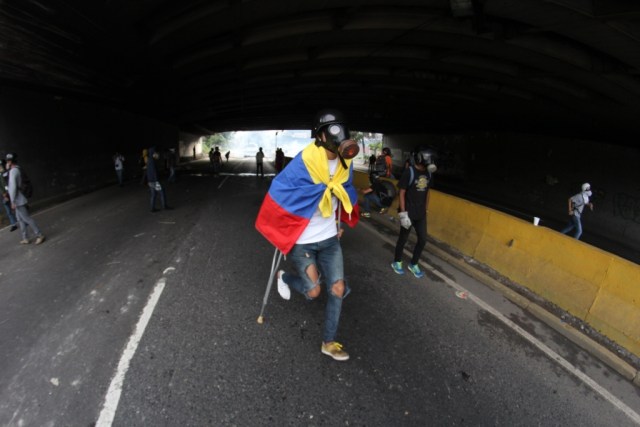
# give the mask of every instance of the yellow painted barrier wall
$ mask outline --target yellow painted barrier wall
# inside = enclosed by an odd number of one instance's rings
[[[560,233],[482,206],[432,190],[429,211],[429,234],[494,269],[504,276],[525,287],[588,323],[605,336],[616,342],[636,355],[640,355],[640,266]]]
[[[499,273],[588,323],[602,334],[640,357],[640,266],[560,233],[450,195],[431,190],[429,207],[428,230],[429,235],[455,248],[461,252],[494,269]],[[366,188],[369,184],[367,174],[355,174],[354,182],[358,188]]]

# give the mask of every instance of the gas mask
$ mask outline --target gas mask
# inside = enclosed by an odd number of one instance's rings
[[[432,174],[437,171],[437,167],[434,161],[435,154],[429,150],[422,150],[415,153],[413,160],[415,164],[420,164],[426,167],[427,171]]]
[[[322,141],[319,134],[316,134],[316,144],[323,147],[332,152],[338,155],[345,170],[347,167],[344,159],[350,160],[356,157],[359,152],[359,147],[356,141],[349,138],[349,132],[345,125],[338,123],[332,123],[319,130],[318,133],[323,132],[325,136],[326,141]]]
[[[359,147],[356,141],[349,139],[349,132],[345,125],[337,123],[327,125],[323,130],[325,134],[329,147],[327,147],[329,150],[336,153],[345,159],[353,159],[359,152]]]

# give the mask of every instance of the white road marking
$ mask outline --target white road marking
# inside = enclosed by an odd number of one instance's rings
[[[116,412],[122,391],[125,376],[140,341],[166,284],[166,278],[159,279],[154,288],[140,317],[132,335],[129,340],[124,350],[119,363],[108,390],[96,427],[109,427],[112,425]]]
[[[589,386],[593,390],[618,409],[628,416],[631,420],[640,425],[640,415],[604,388],[557,353],[509,319],[497,310],[470,292],[465,288],[438,271],[431,265],[421,260],[419,264],[440,278],[447,284],[459,292],[466,293],[468,300],[472,301],[484,310],[490,313],[533,345],[539,349],[552,360],[556,362],[567,371]],[[370,232],[375,233],[388,243],[395,246],[395,242],[385,236],[380,234],[370,225],[362,221],[360,223]],[[413,256],[411,252],[405,249],[404,253],[409,256]]]
[[[217,188],[220,189],[227,180],[228,180],[229,176],[230,175],[227,175],[220,184]]]

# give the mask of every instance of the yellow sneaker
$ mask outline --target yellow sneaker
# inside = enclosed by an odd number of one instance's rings
[[[334,341],[332,342],[322,344],[321,351],[322,353],[331,357],[335,360],[340,361],[347,361],[349,358],[349,354],[343,350],[343,346],[339,343]]]

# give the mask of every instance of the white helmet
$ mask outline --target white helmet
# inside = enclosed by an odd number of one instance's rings
[[[589,183],[585,183],[583,184],[582,185],[582,189],[583,193],[585,191],[589,191],[590,189],[590,185]]]

